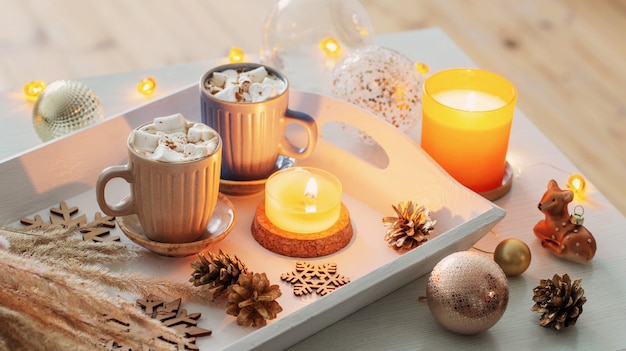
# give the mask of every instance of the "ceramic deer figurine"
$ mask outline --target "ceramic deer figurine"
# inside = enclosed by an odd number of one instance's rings
[[[540,221],[534,226],[533,230],[536,236],[541,240],[542,246],[548,249],[560,257],[572,261],[582,263],[587,263],[594,257],[596,250],[596,242],[592,234],[583,226],[571,220],[571,217],[568,211],[568,205],[573,199],[573,192],[566,189],[560,189],[555,180],[550,180],[547,189],[538,205],[539,210],[545,215],[545,219]]]

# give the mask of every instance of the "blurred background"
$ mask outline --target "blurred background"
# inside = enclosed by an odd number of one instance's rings
[[[510,0],[361,0],[377,35],[435,26],[440,27],[481,67],[504,75],[517,86],[519,93],[518,105],[622,212],[626,213],[626,56],[624,37],[626,31],[626,0],[528,0],[524,1]],[[226,56],[233,45],[243,49],[244,53],[259,54],[265,20],[278,2],[274,0],[190,0],[180,1],[158,0],[0,0],[0,91],[21,91],[24,84],[32,80],[54,81],[186,63]],[[420,46],[420,42],[412,42],[405,45]]]

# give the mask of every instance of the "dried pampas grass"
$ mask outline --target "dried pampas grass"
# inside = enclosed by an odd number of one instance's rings
[[[96,347],[103,347],[106,341],[111,340],[140,350],[143,344],[155,350],[171,350],[172,345],[159,339],[159,335],[184,344],[184,339],[173,330],[146,316],[132,304],[120,299],[116,301],[108,296],[101,285],[46,265],[32,258],[27,259],[0,249],[0,270],[2,277],[0,281],[0,318],[12,326],[0,329],[0,338],[8,350],[18,349],[41,350],[85,350]],[[108,320],[130,321],[134,329],[142,332],[131,332]]]
[[[117,242],[97,243],[83,240],[77,237],[79,228],[66,228],[54,225],[49,225],[38,229],[0,228],[0,237],[5,237],[10,244],[9,251],[23,257],[36,257],[42,262],[78,276],[118,290],[143,296],[154,295],[162,297],[173,296],[201,301],[212,301],[212,295],[208,289],[195,288],[188,284],[175,282],[165,279],[147,276],[131,272],[120,273],[112,272],[102,264],[110,263],[123,262],[136,259],[141,256],[142,252],[137,246]]]
[[[11,252],[25,256],[39,257],[51,260],[62,259],[69,257],[79,259],[84,263],[90,264],[120,262],[135,259],[140,256],[140,250],[137,246],[127,245],[121,242],[115,241],[104,243],[100,243],[82,240],[79,233],[81,228],[75,227],[67,228],[57,225],[49,225],[33,229],[4,227],[0,229],[0,235],[9,240]]]
[[[110,297],[110,289],[142,296],[174,297],[207,302],[212,300],[211,290],[194,287],[190,284],[180,283],[132,272],[112,272],[105,264],[126,262],[140,258],[144,251],[136,246],[117,242],[99,243],[81,240],[79,228],[67,228],[56,225],[48,225],[37,228],[0,227],[0,321],[3,326],[0,330],[0,351],[21,349],[34,350],[91,350],[104,347],[107,341],[115,340],[116,344],[138,350],[146,346],[153,350],[172,350],[172,344],[164,341],[160,337],[175,341],[181,346],[188,342],[173,330],[146,316],[134,304],[119,298]],[[125,326],[114,321],[123,321],[133,327]]]

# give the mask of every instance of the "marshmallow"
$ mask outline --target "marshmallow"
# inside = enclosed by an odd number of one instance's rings
[[[240,85],[247,83],[252,83],[252,78],[245,74],[242,74],[238,77],[237,82]]]
[[[209,155],[209,150],[201,145],[191,144],[186,144],[184,147],[184,155],[186,158],[193,159],[201,158]]]
[[[134,146],[138,151],[153,152],[158,145],[159,137],[155,134],[142,129],[139,129],[134,131],[131,139]]]
[[[234,69],[230,69],[222,72],[226,77],[227,75],[227,79],[234,80],[236,81],[237,79],[239,74]]]
[[[208,84],[219,87],[224,87],[225,84],[228,78],[228,76],[220,72],[214,72],[211,77]]]
[[[216,137],[215,131],[206,125],[197,123],[188,129],[187,134],[187,138],[188,142],[195,143],[202,141],[208,141]]]
[[[251,70],[238,73],[237,71],[231,69],[220,72],[214,72],[208,82],[205,82],[205,88],[215,97],[224,101],[235,102],[260,102],[279,95],[285,91],[287,86],[286,82],[274,75],[270,74],[264,66],[260,66]]]
[[[277,95],[281,93],[285,90],[286,86],[285,82],[279,79],[275,79],[265,78],[262,82],[262,84],[266,85],[270,85],[274,88],[276,95]],[[275,95],[271,95],[274,96],[276,96]]]
[[[176,151],[163,144],[159,144],[150,158],[156,160],[164,162],[179,162],[184,160],[184,154]]]
[[[245,75],[251,78],[252,82],[259,83],[261,83],[268,75],[268,73],[264,66],[260,66],[252,70],[242,73],[242,75]]]
[[[254,83],[250,85],[249,91],[252,101],[252,102],[256,102],[263,101],[269,99],[274,91],[274,87],[268,84]]]
[[[164,145],[169,148],[177,152],[183,152],[185,143],[186,144],[188,143],[186,133],[182,132],[166,133],[160,132],[157,134],[159,137],[159,146]]]
[[[236,102],[237,101],[236,94],[238,92],[239,88],[238,86],[234,85],[230,86],[228,86],[214,95],[217,98],[226,101],[232,102]]]
[[[189,122],[180,114],[155,118],[152,123],[134,131],[130,140],[135,150],[151,159],[164,162],[181,162],[193,160],[205,157],[212,154],[217,150],[219,142],[219,136],[213,129],[206,125],[201,123]],[[164,130],[173,130],[173,132],[162,131]]]
[[[158,131],[169,133],[178,132],[186,132],[186,121],[182,114],[175,114],[168,116],[162,117],[158,117],[154,119],[154,125]]]
[[[205,145],[208,150],[217,150],[218,146],[219,140],[217,133],[211,138],[211,139],[207,141]]]

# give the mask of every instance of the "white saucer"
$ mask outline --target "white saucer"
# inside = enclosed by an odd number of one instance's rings
[[[236,216],[234,206],[227,197],[220,193],[214,213],[207,226],[207,229],[201,237],[195,241],[187,243],[169,243],[157,242],[147,238],[140,223],[136,215],[116,217],[116,221],[119,227],[130,240],[157,254],[172,257],[181,257],[193,255],[205,249],[209,245],[220,241],[228,235],[234,226]]]
[[[265,179],[242,181],[224,179],[220,179],[220,187],[219,185],[220,192],[228,195],[239,196],[252,195],[264,191],[265,185],[267,179]],[[295,165],[295,159],[285,156],[279,155],[276,164],[275,171],[289,168]]]

